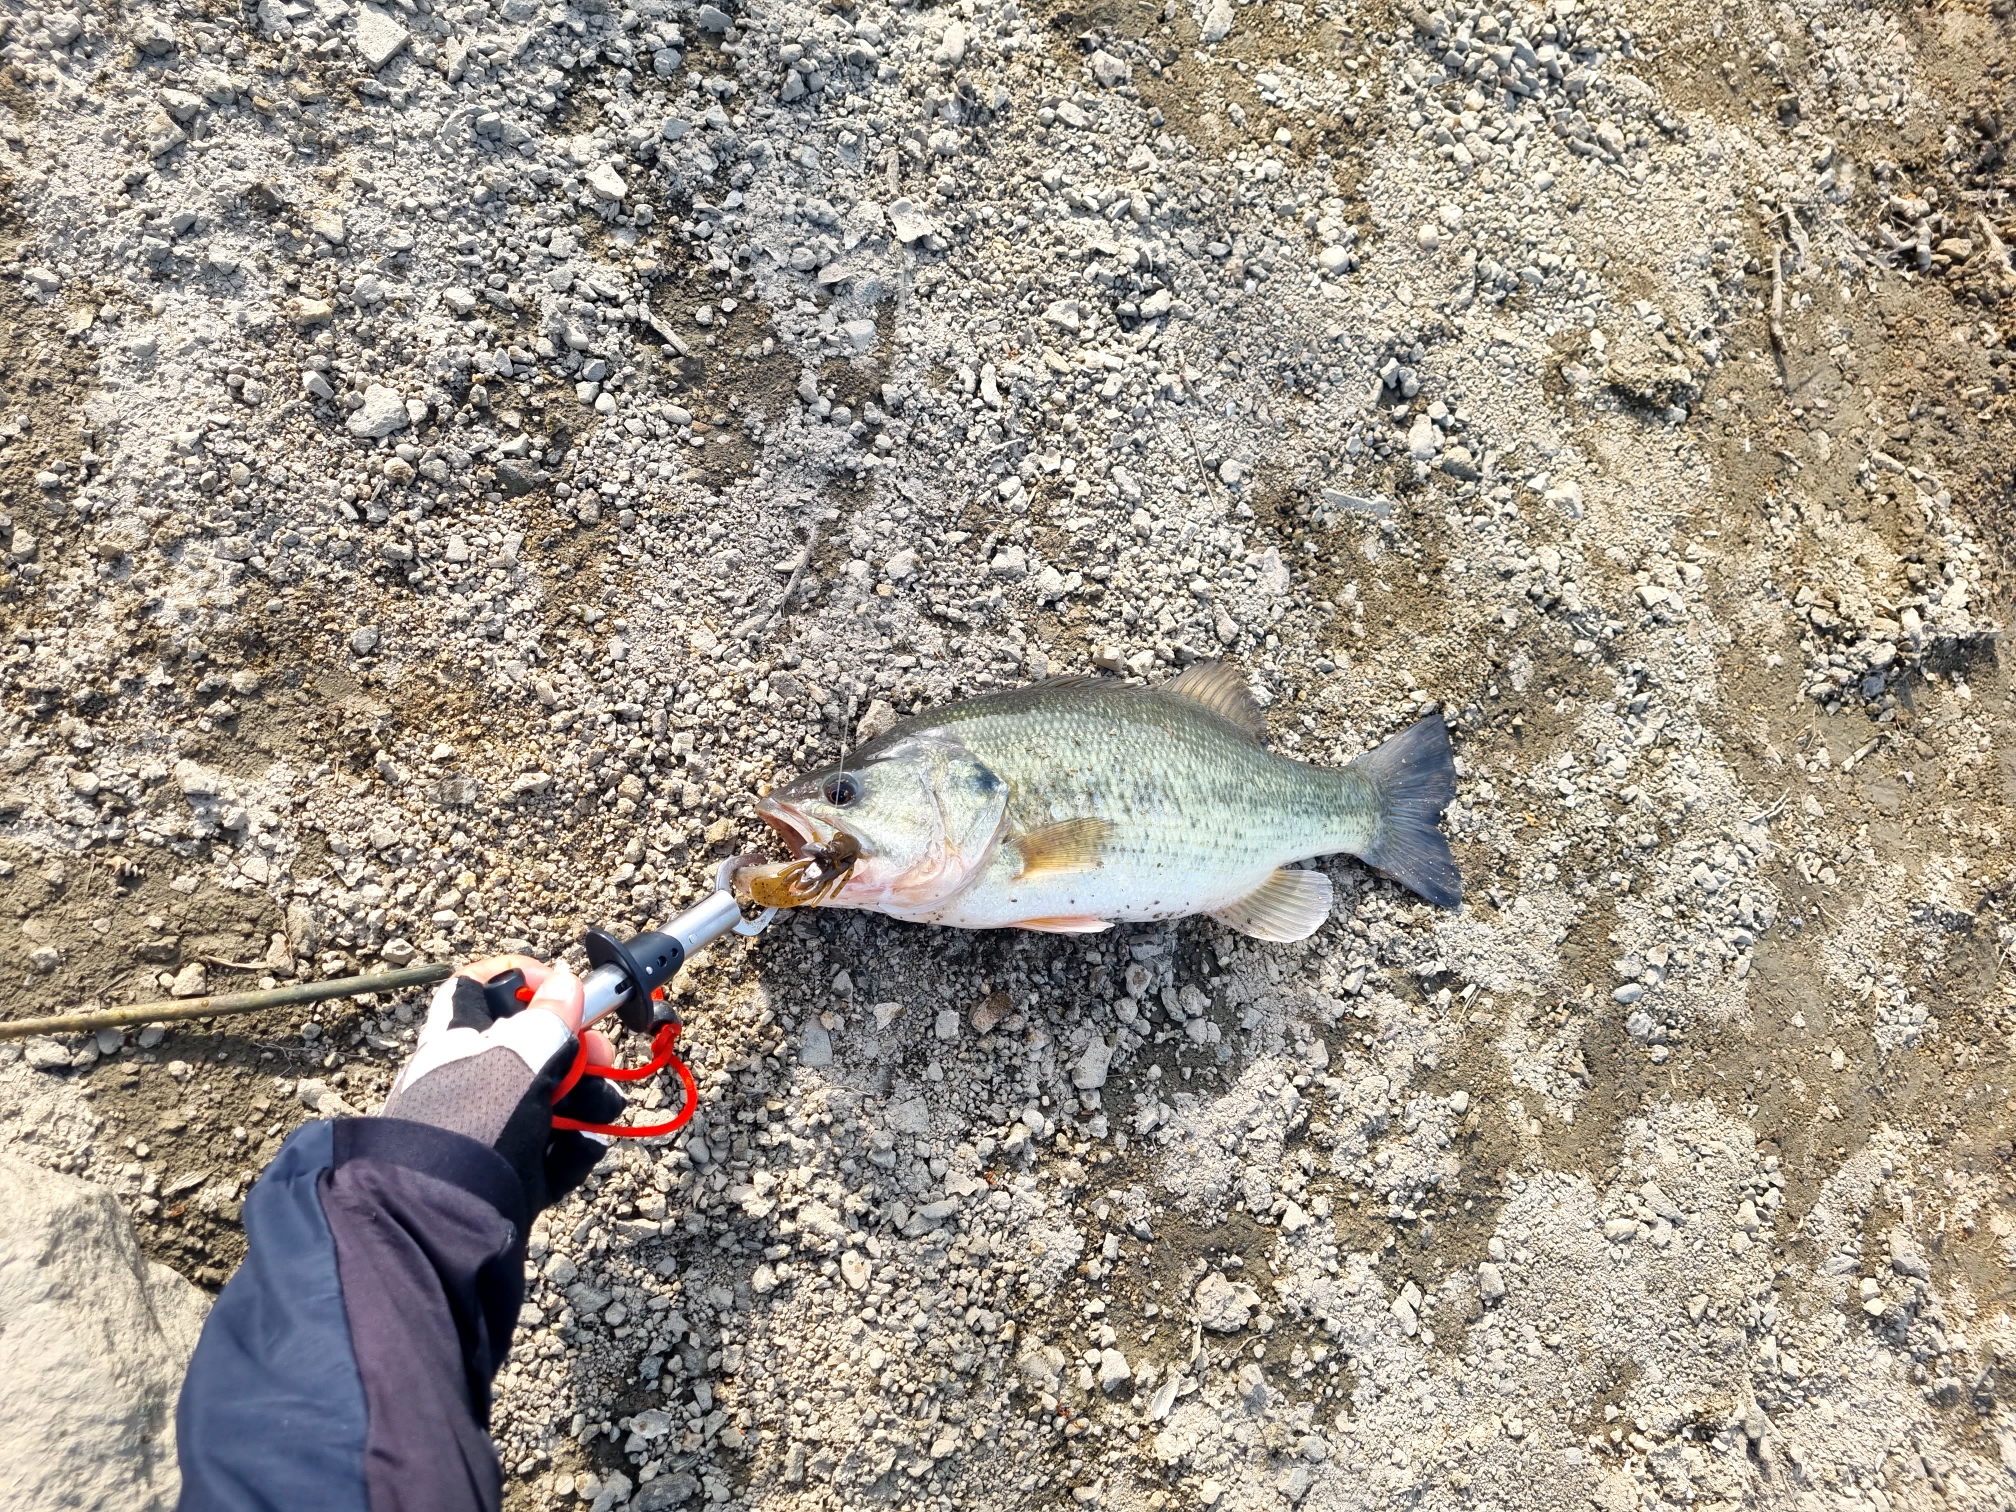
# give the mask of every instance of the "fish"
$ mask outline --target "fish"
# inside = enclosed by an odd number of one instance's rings
[[[852,908],[952,928],[1092,933],[1120,924],[1206,915],[1251,938],[1285,942],[1308,938],[1329,918],[1332,879],[1297,862],[1347,853],[1438,907],[1460,904],[1460,873],[1438,820],[1456,791],[1453,755],[1443,717],[1434,712],[1340,769],[1311,765],[1268,749],[1263,713],[1236,665],[1205,661],[1155,688],[1099,676],[1064,676],[952,703],[901,721],[834,767],[797,778],[759,799],[755,812],[790,848],[791,860],[742,867],[731,880],[739,898],[767,906]]]

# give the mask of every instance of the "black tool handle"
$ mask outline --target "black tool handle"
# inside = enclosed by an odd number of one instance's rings
[[[591,966],[591,979],[606,969],[621,976],[620,997],[615,1010],[626,1026],[636,1032],[648,1034],[664,1023],[678,1022],[675,1010],[652,995],[675,975],[686,959],[686,948],[676,936],[657,931],[645,931],[624,942],[601,929],[592,929],[583,937],[583,947]]]

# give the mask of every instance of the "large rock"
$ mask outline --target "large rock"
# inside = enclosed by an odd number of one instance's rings
[[[172,1417],[182,1375],[209,1305],[203,1293],[172,1271],[143,1257],[129,1220],[109,1191],[0,1154],[0,1424],[0,1505],[17,1512],[89,1508],[136,1512],[173,1508],[179,1492]]]

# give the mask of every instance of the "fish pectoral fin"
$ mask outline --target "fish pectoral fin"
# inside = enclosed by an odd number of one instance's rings
[[[1211,916],[1240,934],[1275,942],[1299,941],[1313,934],[1328,918],[1332,902],[1332,882],[1327,874],[1317,871],[1279,869],[1249,895],[1211,912]]]
[[[1230,662],[1215,661],[1195,663],[1166,685],[1166,690],[1191,700],[1210,710],[1258,740],[1264,740],[1266,733],[1265,717],[1242,672]]]
[[[1090,933],[1101,932],[1111,927],[1111,921],[1087,915],[1069,915],[1036,918],[1019,921],[1013,926],[1037,932],[1064,933]]]
[[[1090,817],[1081,817],[1051,824],[1022,834],[1012,842],[1023,859],[1016,880],[1034,876],[1085,873],[1098,868],[1105,842],[1113,827],[1108,820]]]

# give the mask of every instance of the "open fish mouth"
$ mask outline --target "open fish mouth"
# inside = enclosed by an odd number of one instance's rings
[[[738,899],[765,907],[811,907],[832,901],[847,881],[861,853],[858,840],[782,805],[764,804],[758,816],[777,833],[791,851],[792,860],[743,868],[736,872],[731,882]]]

